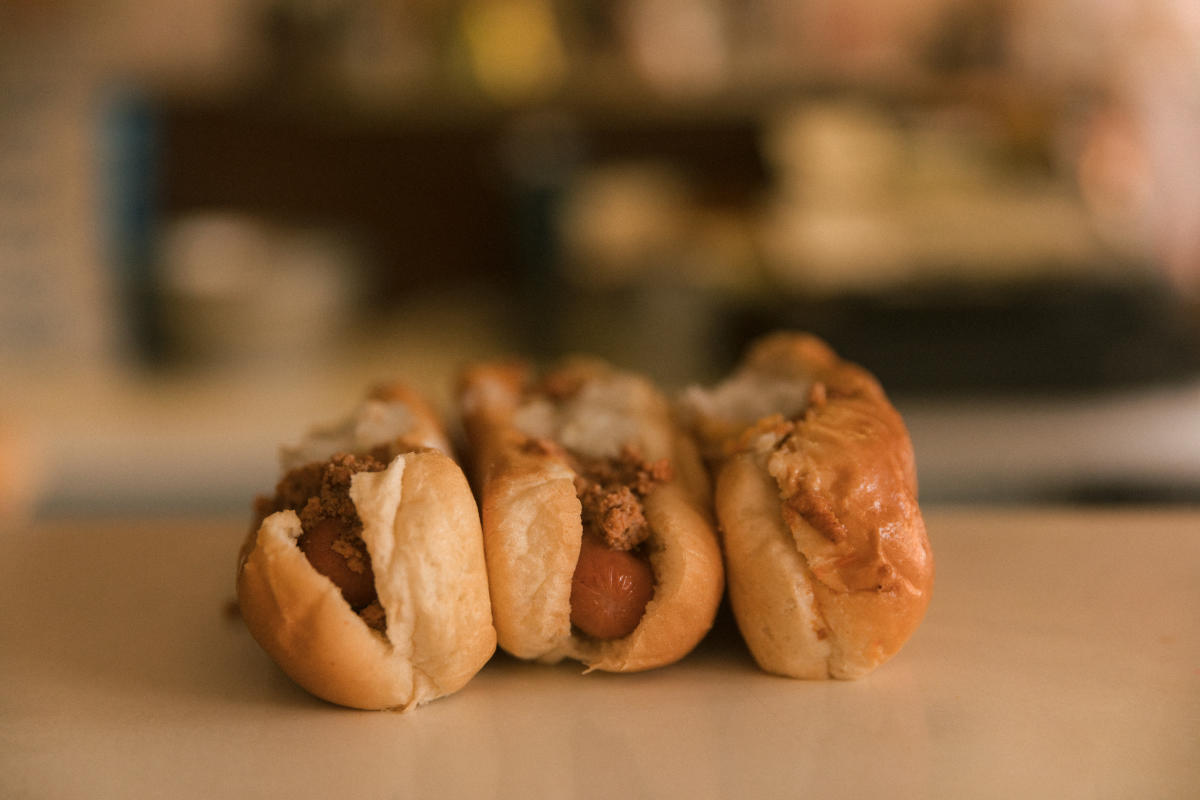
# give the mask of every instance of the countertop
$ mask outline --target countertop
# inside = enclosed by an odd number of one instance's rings
[[[672,667],[635,675],[582,674],[579,665],[539,666],[497,655],[463,691],[406,714],[350,711],[315,700],[289,682],[249,637],[231,607],[235,554],[246,521],[237,519],[51,520],[0,532],[5,555],[0,565],[0,795],[7,798],[268,797],[616,797],[1177,798],[1200,796],[1200,510],[931,509],[925,513],[939,569],[934,599],[923,626],[894,660],[857,682],[801,682],[758,672],[725,616],[695,653]]]

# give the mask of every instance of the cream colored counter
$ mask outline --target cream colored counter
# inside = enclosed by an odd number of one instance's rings
[[[241,520],[44,523],[0,536],[0,795],[6,798],[427,797],[600,797],[1179,798],[1200,796],[1200,511],[1128,512],[933,510],[926,514],[939,568],[935,597],[925,624],[896,659],[859,683],[797,682],[758,673],[726,622],[680,665],[640,675],[581,675],[578,666],[538,667],[498,656],[462,692],[406,715],[347,711],[313,699],[295,687],[268,661],[228,609]]]

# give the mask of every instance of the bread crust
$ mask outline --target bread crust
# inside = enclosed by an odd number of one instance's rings
[[[683,413],[703,438],[717,475],[715,501],[725,554],[731,605],[747,645],[764,671],[800,678],[858,678],[890,659],[919,626],[931,597],[935,564],[918,504],[915,462],[907,430],[876,380],[862,368],[843,361],[820,340],[805,334],[779,333],[755,342],[730,380],[762,385],[771,381],[805,383],[808,395],[799,411],[765,415],[750,423],[699,395],[685,396]]]
[[[462,688],[490,658],[496,647],[477,504],[465,476],[456,461],[437,449],[399,452],[382,472],[359,472],[351,479],[350,496],[362,525],[362,538],[371,559],[377,596],[386,618],[386,631],[373,630],[347,603],[336,585],[312,566],[297,544],[302,531],[297,512],[288,509],[269,515],[247,539],[240,558],[236,585],[241,615],[252,635],[290,678],[314,695],[352,708],[407,710]],[[414,409],[415,414],[432,414],[427,407]],[[408,402],[394,395],[386,402]],[[429,416],[422,425],[437,425]]]
[[[669,404],[647,381],[594,361],[569,361],[553,373],[605,393],[612,389],[611,405],[602,412],[617,417],[612,426],[620,432],[609,441],[587,445],[616,452],[631,444],[649,459],[670,458],[674,478],[653,488],[643,500],[651,532],[644,545],[655,577],[655,591],[636,630],[619,640],[596,640],[572,629],[570,595],[583,529],[573,470],[556,447],[539,447],[539,436],[522,428],[519,420],[533,372],[524,364],[478,364],[463,372],[459,389],[464,426],[472,449],[473,473],[481,503],[485,547],[499,646],[518,658],[554,663],[568,657],[582,662],[591,670],[626,672],[650,669],[675,662],[693,649],[712,625],[723,591],[724,579],[719,547],[708,510],[711,495],[707,477],[695,446],[673,421]],[[573,430],[569,419],[555,443],[586,440],[589,434]]]

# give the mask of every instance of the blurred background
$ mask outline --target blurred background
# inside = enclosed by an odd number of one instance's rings
[[[594,0],[0,0],[0,521],[61,514],[247,513],[251,496],[275,482],[275,446],[350,410],[369,381],[400,375],[448,406],[454,372],[467,360],[517,352],[539,360],[582,349],[650,374],[670,390],[721,376],[752,337],[783,325],[814,331],[879,376],[912,430],[926,502],[1200,502],[1200,6],[1192,0]]]

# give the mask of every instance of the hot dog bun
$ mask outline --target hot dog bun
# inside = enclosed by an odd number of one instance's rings
[[[268,513],[249,535],[239,560],[237,590],[240,612],[254,638],[295,682],[318,697],[353,708],[406,710],[461,689],[489,659],[495,647],[478,509],[461,467],[444,451],[421,443],[446,441],[429,407],[405,387],[378,388],[347,422],[319,429],[300,445],[281,451],[285,474],[298,456],[322,458],[322,453],[373,450],[391,459],[380,469],[359,471],[349,477],[348,499],[361,526],[361,541],[368,555],[377,598],[374,628],[347,600],[335,582],[317,570],[298,544],[303,534],[299,509],[289,507]],[[320,468],[319,461],[300,465],[300,469]]]
[[[460,399],[465,429],[473,454],[473,471],[481,501],[485,548],[499,645],[515,657],[551,663],[572,657],[593,670],[624,672],[650,669],[674,662],[690,652],[711,626],[723,591],[723,574],[718,543],[707,511],[711,489],[694,443],[674,424],[668,402],[645,380],[597,361],[576,359],[564,363],[542,377],[541,387],[557,385],[555,391],[536,388],[532,371],[523,364],[480,364],[465,370],[460,383]],[[572,626],[571,591],[584,531],[583,510],[576,483],[581,478],[576,458],[617,460],[634,451],[647,461],[670,462],[670,477],[653,485],[640,501],[650,533],[642,546],[654,577],[653,594],[634,630],[621,638],[598,640]]]
[[[875,379],[863,369],[843,361],[818,338],[798,333],[777,333],[754,343],[733,375],[713,389],[690,388],[681,398],[681,418],[695,431],[716,474],[715,506],[723,539],[731,605],[745,641],[758,664],[768,672],[800,678],[858,678],[890,659],[921,623],[932,592],[934,561],[918,505],[915,463],[907,429]]]

